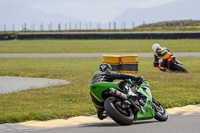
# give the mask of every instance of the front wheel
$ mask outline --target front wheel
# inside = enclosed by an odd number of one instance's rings
[[[177,71],[187,73],[189,72],[184,68],[185,67],[179,64],[174,64],[172,67],[173,72],[174,71]]]
[[[167,112],[163,106],[157,101],[153,98],[152,100],[155,107],[155,119],[159,121],[166,121],[168,119],[168,115]]]
[[[104,107],[108,115],[117,123],[121,125],[128,125],[132,124],[134,117],[134,115],[131,109],[129,108],[123,108],[122,105],[121,107],[119,103],[121,103],[121,100],[115,97],[109,97],[109,99],[108,97],[104,103]]]

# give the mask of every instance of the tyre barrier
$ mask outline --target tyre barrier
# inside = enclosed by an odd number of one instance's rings
[[[136,55],[121,55],[123,56],[117,55],[103,55],[103,63],[107,63],[111,65],[114,72],[123,73],[129,73],[133,74],[137,72],[138,70],[138,56]]]
[[[112,71],[117,72],[119,73],[120,71],[120,55],[103,55],[103,63],[107,63],[111,65],[112,67]]]
[[[122,55],[121,58],[121,63],[124,64],[130,64],[134,63],[134,64],[138,62],[138,55]]]
[[[22,39],[20,40],[27,39],[200,39],[200,32],[85,32],[75,33],[77,32],[59,33],[48,32],[46,33],[19,33],[16,39]]]
[[[138,70],[138,56],[136,55],[122,55],[121,58],[121,73],[129,73],[133,74],[137,72]]]
[[[0,40],[14,40],[15,38],[15,34],[0,34]]]

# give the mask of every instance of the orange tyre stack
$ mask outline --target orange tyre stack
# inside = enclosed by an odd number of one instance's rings
[[[121,55],[123,56],[117,55],[103,55],[103,63],[107,63],[111,65],[114,72],[123,73],[129,73],[133,74],[137,72],[138,70],[138,55]]]
[[[107,63],[111,65],[112,66],[112,70],[115,72],[120,72],[120,55],[103,55],[103,63]]]
[[[138,70],[138,56],[136,55],[122,55],[121,58],[121,73],[129,73],[133,74],[137,72]]]

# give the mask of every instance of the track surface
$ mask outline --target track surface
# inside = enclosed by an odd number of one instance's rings
[[[120,126],[117,124],[113,122],[113,123],[85,124],[85,125],[61,127],[60,128],[42,129],[37,129],[39,130],[20,132],[21,133],[65,133],[108,133],[106,132],[113,133],[134,133],[132,132],[139,133],[165,133],[199,133],[200,131],[200,114],[193,114],[191,115],[171,116],[169,118],[166,122],[159,122],[153,119],[152,120],[140,121],[134,122],[132,125],[128,126]]]
[[[13,92],[24,90],[30,89],[34,89],[46,87],[61,85],[65,85],[70,83],[69,82],[64,80],[56,79],[39,78],[26,77],[22,77],[6,76],[0,76],[0,94],[3,94]]]

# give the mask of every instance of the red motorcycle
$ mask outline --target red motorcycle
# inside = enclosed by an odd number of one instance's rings
[[[167,64],[166,68],[170,71],[175,72],[181,72],[188,73],[188,72],[184,67],[182,63],[177,59],[176,58],[175,56],[170,56],[167,60]],[[162,59],[159,59],[159,65],[162,61]]]

